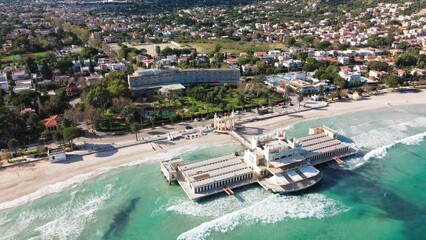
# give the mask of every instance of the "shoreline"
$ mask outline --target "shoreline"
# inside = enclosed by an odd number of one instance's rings
[[[45,161],[7,168],[0,171],[0,210],[16,207],[47,195],[59,192],[113,170],[141,164],[146,162],[163,160],[196,149],[218,146],[229,142],[237,143],[231,136],[222,134],[209,134],[205,136],[191,140],[182,140],[174,142],[158,141],[164,148],[155,152],[148,143],[84,156],[79,156],[67,162],[54,164]],[[315,109],[253,122],[245,123],[244,127],[261,129],[267,132],[280,128],[289,127],[304,121],[359,112],[366,112],[374,110],[404,106],[426,104],[426,90],[418,93],[389,93],[384,95],[374,96],[358,101],[339,102],[331,103],[327,108]],[[219,143],[217,145],[211,142]]]

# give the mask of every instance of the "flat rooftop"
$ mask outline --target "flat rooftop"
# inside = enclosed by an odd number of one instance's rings
[[[322,149],[327,148],[331,146],[335,146],[337,145],[344,144],[340,141],[335,139],[331,139],[330,141],[321,142],[317,144],[308,146],[309,147],[303,147],[303,150],[308,151],[316,151]]]
[[[309,141],[314,139],[319,138],[326,136],[326,134],[324,133],[317,133],[319,134],[314,134],[299,138],[298,137],[298,141],[302,143],[306,141]]]
[[[287,157],[272,161],[268,162],[275,168],[278,168],[298,162],[304,161],[305,159],[306,158],[299,154],[295,154],[295,155],[288,157]]]
[[[347,148],[348,146],[342,143],[339,143],[341,144],[331,146],[321,149],[316,150],[312,152],[308,151],[306,152],[304,156],[307,158],[309,158],[313,156],[327,152],[329,152],[344,148]]]
[[[322,135],[324,136],[316,138],[309,140],[305,141],[301,143],[302,147],[309,147],[309,146],[318,144],[324,142],[333,140],[334,139],[326,135]]]
[[[215,182],[219,182],[230,178],[246,174],[253,172],[240,158],[232,156],[227,156],[198,162],[178,167],[183,176],[195,187],[207,185]]]
[[[262,144],[265,147],[270,147],[274,149],[291,149],[290,145],[286,142],[282,140],[271,140],[273,141],[269,141]]]

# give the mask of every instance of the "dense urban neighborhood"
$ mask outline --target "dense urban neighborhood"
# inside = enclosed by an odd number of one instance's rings
[[[168,1],[99,1],[43,1],[0,2],[0,42],[2,46],[0,53],[1,68],[0,81],[0,148],[11,150],[12,155],[29,154],[24,151],[16,151],[21,147],[37,144],[37,153],[45,154],[47,150],[43,145],[55,142],[73,149],[73,140],[88,133],[100,132],[121,133],[138,131],[156,126],[178,122],[212,118],[214,114],[228,114],[232,111],[244,111],[271,112],[277,106],[284,108],[291,105],[299,105],[306,100],[327,101],[350,98],[357,100],[385,88],[414,87],[426,85],[426,12],[424,1],[372,1],[361,5],[356,1],[345,3],[337,1],[298,1],[294,0],[256,1],[190,2],[172,4]]]

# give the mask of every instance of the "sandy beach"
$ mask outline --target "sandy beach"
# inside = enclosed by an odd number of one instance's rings
[[[150,144],[145,144],[79,157],[70,162],[52,164],[46,161],[8,168],[0,171],[0,210],[24,204],[45,195],[61,191],[66,188],[70,187],[102,174],[114,168],[129,166],[143,162],[160,160],[169,158],[190,150],[212,146],[212,142],[224,144],[234,141],[231,136],[210,134],[205,136],[191,140],[182,140],[174,142],[161,142],[162,149],[153,150]],[[333,116],[339,114],[351,113],[389,107],[420,104],[426,104],[426,92],[422,91],[418,93],[393,93],[377,96],[372,96],[364,100],[332,103],[327,108],[311,110],[270,119],[244,124],[246,128],[261,128],[267,131],[292,125],[298,122],[311,119]]]

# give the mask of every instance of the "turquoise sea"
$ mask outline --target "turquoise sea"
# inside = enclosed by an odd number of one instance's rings
[[[45,196],[29,203],[0,211],[0,239],[209,239],[387,239],[426,239],[426,142],[426,105],[398,108],[392,108],[344,115],[303,122],[288,128],[288,136],[306,136],[309,127],[324,124],[339,130],[342,135],[341,139],[360,148],[363,153],[348,160],[345,166],[330,164],[319,167],[325,172],[322,182],[306,192],[292,195],[274,195],[255,185],[237,190],[234,197],[221,195],[199,202],[190,201],[178,185],[168,185],[160,172],[159,163],[151,162],[114,170],[58,193]],[[195,161],[229,154],[242,149],[239,145],[223,145],[217,144],[205,149],[196,149],[181,155],[187,161]]]

